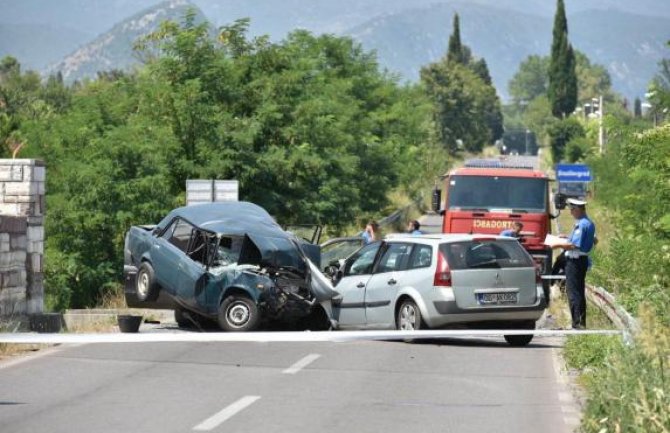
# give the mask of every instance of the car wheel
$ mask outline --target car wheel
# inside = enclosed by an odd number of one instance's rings
[[[159,287],[155,279],[153,267],[147,262],[143,262],[140,266],[138,271],[136,283],[136,291],[137,299],[142,302],[153,301],[157,299],[159,292]]]
[[[417,330],[421,329],[422,320],[421,317],[421,313],[415,302],[411,300],[404,300],[398,310],[396,321],[396,326],[398,330]]]
[[[224,330],[230,332],[246,332],[256,329],[260,321],[260,316],[255,302],[246,296],[238,295],[231,295],[223,300],[219,309],[218,319],[220,327]]]
[[[516,347],[520,347],[528,345],[530,343],[534,336],[532,333],[527,335],[505,335],[504,337],[507,342],[512,346]],[[528,322],[519,327],[522,329],[535,329],[535,322]]]
[[[507,342],[512,346],[517,347],[522,347],[528,345],[533,338],[533,335],[505,335],[504,337]]]

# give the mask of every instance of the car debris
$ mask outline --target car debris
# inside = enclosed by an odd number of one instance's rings
[[[311,314],[318,318],[318,327],[328,326],[328,320],[323,317],[323,311],[330,312],[330,301],[336,294],[321,282],[319,247],[283,230],[263,208],[249,202],[227,202],[202,204],[175,209],[155,226],[134,226],[126,233],[124,252],[125,295],[128,306],[147,308],[171,308],[175,310],[175,317],[179,326],[188,326],[191,321],[215,321],[225,331],[251,331],[257,329],[263,321],[309,319]]]

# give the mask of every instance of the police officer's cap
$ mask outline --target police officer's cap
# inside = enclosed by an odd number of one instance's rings
[[[568,198],[566,201],[566,202],[569,206],[580,207],[584,207],[587,203],[587,202],[583,200],[579,200],[574,198]]]

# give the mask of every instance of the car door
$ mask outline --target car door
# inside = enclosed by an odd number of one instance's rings
[[[152,248],[151,255],[156,279],[161,287],[169,293],[177,296],[179,284],[179,267],[181,262],[185,257],[193,228],[191,224],[179,218],[175,218],[170,224],[163,233],[158,236]]]
[[[357,328],[366,326],[365,305],[365,288],[371,276],[379,250],[382,244],[381,242],[375,242],[362,248],[347,260],[342,271],[343,275],[335,289],[341,296],[333,300],[333,310],[335,318],[338,322],[340,328]]]
[[[178,285],[176,291],[177,296],[186,303],[194,307],[207,305],[207,300],[205,290],[207,282],[207,267],[210,263],[211,259],[211,254],[215,251],[217,240],[215,235],[198,229],[194,229],[189,244],[189,248],[187,252],[179,263],[178,268]]]
[[[412,243],[391,242],[385,245],[373,273],[366,286],[365,295],[365,303],[367,327],[380,328],[393,328],[395,323],[393,302],[396,298],[399,288],[404,286],[407,275],[407,267],[412,250]]]

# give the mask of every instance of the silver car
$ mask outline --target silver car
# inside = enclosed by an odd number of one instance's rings
[[[363,247],[341,263],[335,275],[336,284],[335,289],[340,295],[332,303],[334,321],[339,329],[403,329],[414,330],[427,328],[468,327],[488,329],[534,329],[536,320],[542,315],[546,302],[537,270],[531,257],[516,239],[507,237],[457,234],[420,235],[393,235],[386,239]],[[505,335],[508,343],[517,346],[529,344],[533,335]]]

